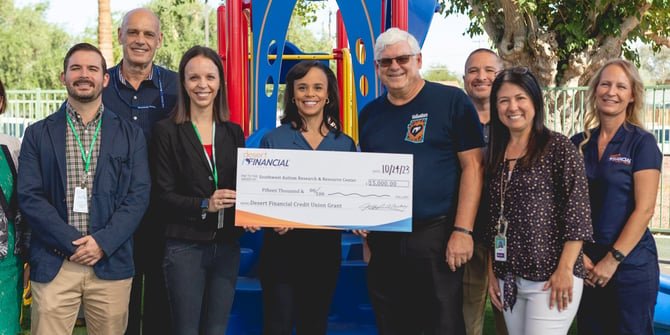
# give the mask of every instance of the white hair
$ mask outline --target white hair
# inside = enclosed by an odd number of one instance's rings
[[[421,51],[419,44],[416,38],[411,34],[406,31],[393,27],[388,29],[377,37],[376,42],[374,48],[374,56],[375,60],[379,59],[382,52],[386,47],[404,41],[408,43],[410,47],[413,54],[419,54]]]

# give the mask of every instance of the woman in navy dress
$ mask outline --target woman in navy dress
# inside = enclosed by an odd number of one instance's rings
[[[260,276],[263,293],[263,334],[292,334],[294,326],[297,334],[325,334],[331,302],[336,286],[341,260],[341,230],[275,228],[265,229],[260,259]],[[282,125],[264,136],[260,148],[339,151],[356,151],[355,143],[350,137],[342,133],[339,117],[339,97],[337,81],[333,72],[324,63],[317,61],[307,61],[296,64],[287,74],[284,102],[284,114],[281,120]]]
[[[585,131],[571,138],[584,156],[588,181],[595,243],[585,243],[584,248],[584,261],[587,272],[587,278],[578,316],[578,330],[580,334],[653,334],[653,316],[659,285],[659,271],[657,251],[654,240],[648,228],[648,224],[654,212],[662,162],[662,156],[653,135],[645,130],[640,120],[640,113],[644,105],[644,93],[643,84],[637,70],[632,63],[618,59],[607,62],[595,75],[589,84],[588,105],[591,109],[586,116]]]

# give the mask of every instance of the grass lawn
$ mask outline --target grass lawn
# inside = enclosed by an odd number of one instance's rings
[[[495,335],[495,329],[494,318],[492,312],[490,303],[487,302],[485,313],[485,318],[484,322],[483,335]],[[30,311],[28,308],[24,308],[24,321],[22,325],[23,330],[21,335],[30,335]],[[85,335],[86,331],[85,327],[75,327],[72,335]],[[576,323],[573,323],[568,335],[576,335]]]
[[[491,305],[487,298],[487,300],[483,330],[483,335],[495,335],[495,324]],[[576,326],[576,320],[572,325],[567,335],[577,335]]]

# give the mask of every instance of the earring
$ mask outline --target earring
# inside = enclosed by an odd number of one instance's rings
[[[328,104],[329,104],[329,98],[326,98],[325,103]]]
[[[295,98],[291,98],[291,102],[295,104]]]

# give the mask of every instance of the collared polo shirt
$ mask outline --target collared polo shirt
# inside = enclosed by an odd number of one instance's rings
[[[660,170],[662,165],[662,155],[653,134],[626,122],[617,132],[608,144],[600,160],[598,160],[598,138],[600,131],[600,127],[592,130],[590,139],[583,147],[586,172],[589,184],[590,201],[594,231],[593,238],[597,244],[610,245],[614,244],[635,207],[634,186],[634,173],[642,170],[651,169]],[[579,145],[585,137],[583,132],[571,138],[574,144]]]
[[[154,124],[159,121],[166,118],[173,109],[176,103],[178,80],[177,73],[155,65],[152,66],[152,71],[148,78],[141,82],[137,90],[126,81],[121,72],[122,63],[107,70],[111,80],[103,91],[103,102],[106,107],[121,117],[127,119],[142,128],[145,138],[149,141]]]

